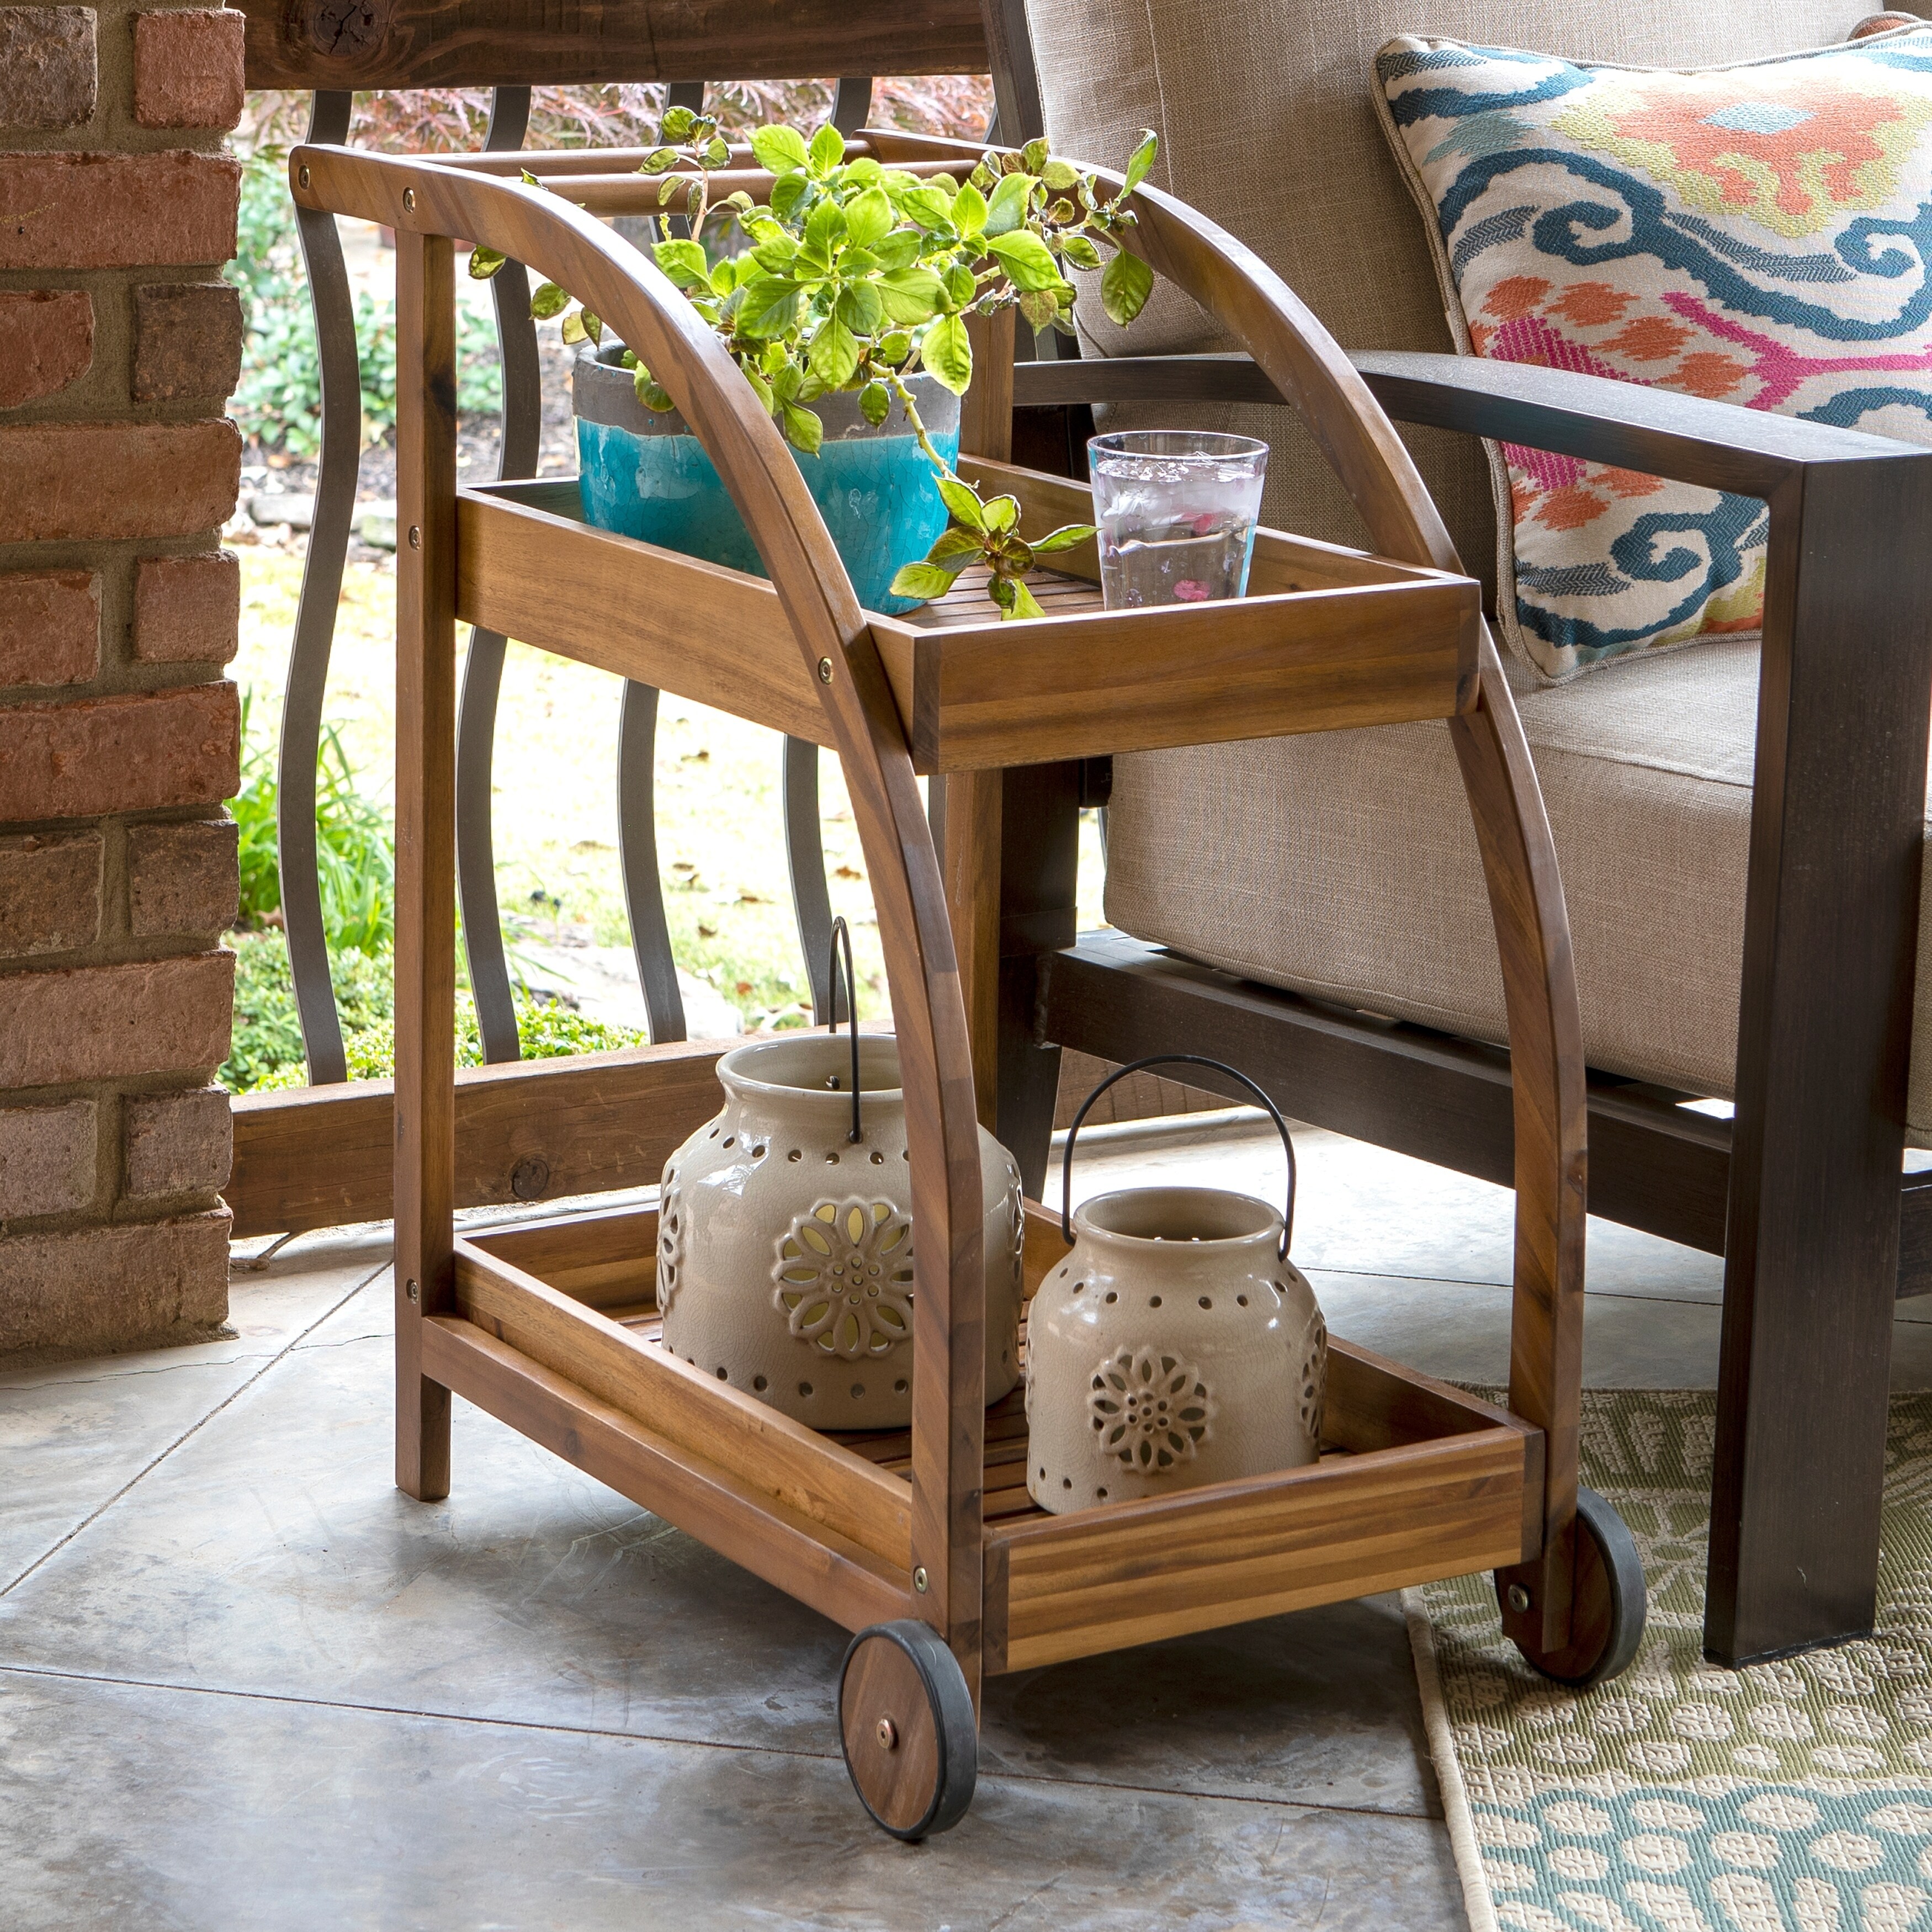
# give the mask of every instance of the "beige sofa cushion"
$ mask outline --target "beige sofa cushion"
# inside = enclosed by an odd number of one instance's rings
[[[1425,233],[1379,129],[1372,92],[1373,56],[1394,35],[1420,32],[1639,66],[1686,66],[1760,58],[1842,40],[1870,8],[1868,0],[1729,0],[1714,10],[1673,0],[1605,0],[1588,5],[1529,0],[1152,0],[1096,8],[1088,0],[1027,0],[1049,137],[1058,152],[1095,164],[1123,164],[1144,126],[1162,137],[1153,180],[1230,230],[1283,276],[1346,349],[1449,351],[1454,346]],[[1353,545],[1365,541],[1358,520],[1313,444],[1286,409],[1156,406],[1111,412],[1110,428],[1185,422],[1260,436],[1274,446],[1265,518],[1273,526]],[[1496,554],[1494,508],[1481,448],[1472,439],[1417,430],[1406,433],[1466,566],[1492,584]],[[1130,332],[1113,328],[1090,296],[1078,311],[1090,352],[1154,353],[1224,346],[1192,302],[1162,286]]]
[[[1107,916],[1124,931],[1262,982],[1500,1043],[1505,1038],[1502,988],[1477,847],[1446,725],[1426,723],[1118,758],[1108,836]],[[1759,647],[1748,640],[1711,642],[1696,651],[1616,664],[1574,683],[1517,695],[1554,837],[1572,927],[1586,1056],[1594,1067],[1708,1096],[1731,1097],[1742,952]],[[1932,920],[1922,925],[1909,1117],[1913,1144],[1932,1146]]]

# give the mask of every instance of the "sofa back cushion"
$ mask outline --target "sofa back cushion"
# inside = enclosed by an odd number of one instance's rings
[[[1840,40],[1874,7],[1870,0],[1726,0],[1702,8],[1670,0],[1026,0],[1049,139],[1058,152],[1096,164],[1122,165],[1144,127],[1159,133],[1162,145],[1152,178],[1250,245],[1298,292],[1345,349],[1450,351],[1455,346],[1423,226],[1378,123],[1372,66],[1378,50],[1399,34],[1424,32],[1493,44],[1538,46],[1579,60],[1674,68],[1769,56]],[[1137,420],[1238,429],[1274,446],[1264,514],[1271,524],[1330,541],[1362,544],[1364,529],[1316,447],[1287,410],[1149,404],[1133,412]],[[1404,432],[1468,568],[1493,582],[1496,521],[1486,469],[1479,445],[1441,431]],[[1083,296],[1078,315],[1088,353],[1168,353],[1228,346],[1192,300],[1162,286],[1130,331],[1117,330],[1100,313],[1096,296]]]
[[[1932,444],[1932,28],[1916,22],[1850,45],[1685,73],[1574,64],[1546,55],[1408,35],[1390,42],[1376,62],[1390,142],[1414,190],[1460,347],[1483,357],[1574,370],[1847,428]],[[1499,514],[1508,520],[1498,558],[1498,614],[1504,640],[1549,680],[1569,677],[1618,656],[1761,630],[1768,550],[1767,507],[1755,499],[1508,445],[1492,452]]]

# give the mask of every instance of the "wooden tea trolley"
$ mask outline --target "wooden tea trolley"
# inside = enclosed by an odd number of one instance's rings
[[[1302,410],[1385,554],[1379,557],[1263,532],[1244,601],[1114,614],[1101,611],[1091,544],[1044,588],[1045,621],[1006,623],[967,591],[903,620],[862,611],[788,448],[724,350],[654,265],[587,212],[653,212],[657,188],[628,154],[489,155],[429,163],[305,146],[290,161],[297,202],[388,224],[398,235],[399,435],[396,1178],[398,1483],[422,1499],[448,1492],[452,1390],[856,1634],[840,1684],[840,1724],[854,1784],[880,1824],[908,1838],[952,1824],[971,1796],[982,1677],[1466,1572],[1495,1570],[1505,1629],[1532,1664],[1563,1682],[1592,1682],[1628,1664],[1642,1619],[1642,1580],[1624,1526],[1576,1482],[1585,1196],[1583,1064],[1565,918],[1540,795],[1478,600],[1394,431],[1319,325],[1253,255],[1171,198],[1143,188],[1132,246],[1212,312]],[[1427,718],[1450,721],[1484,860],[1506,990],[1515,1099],[1516,1233],[1509,1408],[1496,1408],[1338,1340],[1332,1346],[1323,1456],[1315,1466],[1055,1516],[1030,1503],[1022,1397],[984,1407],[981,1183],[974,1066],[997,949],[997,861],[972,849],[976,773],[1105,753]],[[465,620],[831,747],[842,758],[872,884],[902,1066],[918,1252],[910,1431],[862,1437],[819,1433],[656,1344],[654,1214],[628,1208],[460,1239],[453,1232],[454,626]],[[574,480],[459,489],[455,481],[454,237],[530,264],[600,314],[657,374],[700,438],[757,540],[769,583],[586,526]],[[1088,518],[1084,488],[1008,464],[1012,334],[979,323],[962,472],[1021,499],[1029,529]],[[878,132],[853,145],[892,165],[964,173],[979,149]],[[1024,1270],[1028,1293],[1064,1252],[1057,1220],[1030,1207]],[[716,1104],[672,1068],[661,1101],[674,1133],[698,1126]],[[914,778],[950,773],[944,867]],[[760,188],[749,154],[734,157],[734,184]]]

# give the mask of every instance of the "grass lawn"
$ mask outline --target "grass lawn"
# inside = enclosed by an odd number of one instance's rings
[[[713,986],[754,1027],[808,1020],[808,993],[798,948],[782,842],[779,736],[703,706],[668,697],[660,706],[656,766],[658,850],[673,947],[680,967]],[[494,827],[499,896],[512,934],[628,944],[618,852],[614,773],[621,682],[613,676],[512,643],[508,650],[496,740]],[[324,716],[338,728],[362,789],[387,805],[393,794],[394,566],[354,561],[346,566]],[[241,646],[232,675],[254,695],[254,725],[258,734],[275,728],[303,566],[298,552],[244,548]],[[886,995],[877,930],[852,813],[836,758],[821,759],[823,833],[834,912],[845,915],[853,931],[862,1017],[884,1016]],[[1082,926],[1099,925],[1102,873],[1096,814],[1082,825]]]

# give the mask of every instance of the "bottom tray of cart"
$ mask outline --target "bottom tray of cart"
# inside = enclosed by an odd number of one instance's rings
[[[985,1447],[983,1661],[990,1672],[1018,1670],[1528,1559],[1541,1547],[1543,1436],[1508,1412],[1336,1338],[1331,1341],[1322,1457],[1309,1467],[1054,1516],[1034,1505],[1026,1489],[1028,1432],[1021,1390],[988,1409]],[[820,1432],[664,1348],[653,1294],[656,1212],[624,1208],[478,1234],[457,1244],[457,1310],[424,1323],[423,1371],[740,1564],[853,1630],[918,1610],[911,1573],[910,1432]],[[1060,1247],[1057,1222],[1030,1208],[1028,1293]]]

